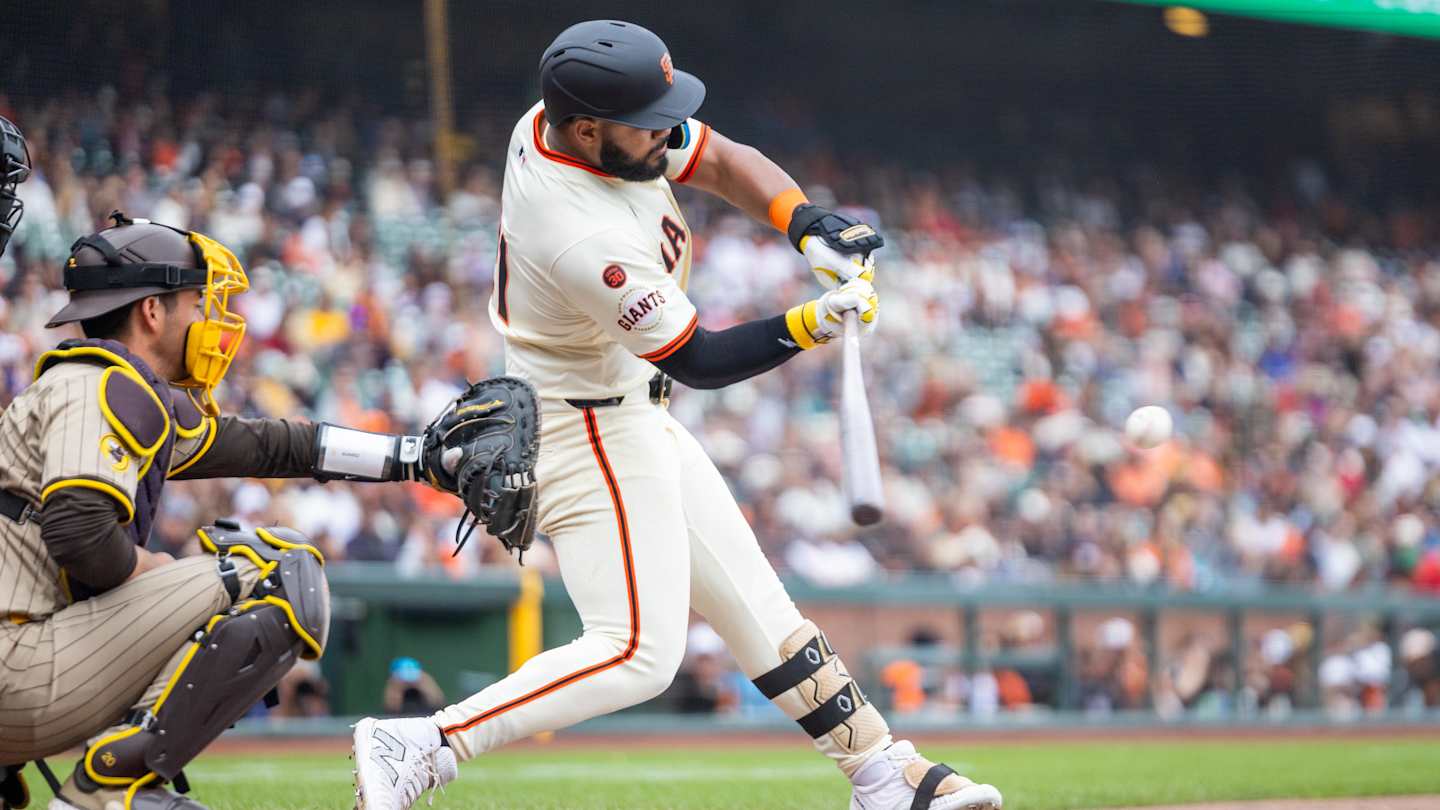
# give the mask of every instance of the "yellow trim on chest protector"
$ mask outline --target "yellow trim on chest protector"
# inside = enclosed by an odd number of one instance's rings
[[[181,422],[179,415],[182,404],[176,402],[175,407],[177,416],[174,425],[177,438],[184,439],[190,439],[195,438],[202,434],[206,428],[208,422],[215,418],[205,414],[203,408],[193,398],[193,389],[181,389],[190,405],[196,409],[196,413],[200,416],[200,423],[195,427],[187,430]]]
[[[100,407],[108,423],[125,442],[133,453],[144,458],[152,457],[162,447],[170,432],[171,426],[169,415],[158,395],[150,385],[132,368],[127,366],[112,366],[104,371],[99,382]],[[126,377],[141,387],[150,397],[162,417],[163,426],[157,439],[149,445],[145,445],[135,436],[130,428],[116,413],[109,400],[109,385],[111,378],[116,374]]]
[[[97,346],[80,346],[44,352],[38,359],[33,374],[37,380],[53,365],[67,361],[90,358],[103,361],[109,365],[102,373],[97,388],[99,405],[107,423],[130,452],[144,460],[139,475],[143,478],[157,453],[169,436],[172,425],[170,417],[158,393],[130,362],[119,354]],[[159,412],[163,426],[157,439],[147,445],[134,435],[134,431],[116,413],[109,400],[109,384],[116,373],[127,378],[147,393]]]
[[[199,450],[179,465],[170,469],[167,474],[167,478],[173,478],[188,469],[199,461],[209,452],[218,432],[218,421],[214,417],[204,416],[202,424],[202,430],[208,425],[208,432]]]
[[[41,354],[36,363],[33,376],[37,380],[52,364],[66,360],[87,357],[93,357],[105,360],[113,365],[123,366],[138,373],[130,362],[121,356],[106,349],[95,346],[77,346],[64,349],[54,349]]]

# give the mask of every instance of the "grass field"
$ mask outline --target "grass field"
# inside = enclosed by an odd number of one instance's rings
[[[1388,740],[1328,738],[1316,740],[1267,739],[1186,741],[1013,743],[960,748],[928,747],[927,754],[943,760],[977,780],[994,783],[1005,793],[1007,810],[1049,810],[1276,797],[1304,798],[1440,793],[1440,746],[1433,738]],[[532,810],[598,810],[602,808],[754,808],[806,810],[847,807],[847,783],[832,766],[801,747],[665,749],[652,746],[632,750],[544,747],[498,752],[461,765],[460,778],[435,803],[441,810],[509,808]],[[279,752],[272,756],[217,754],[205,756],[186,770],[195,786],[192,795],[215,810],[333,810],[350,807],[350,764],[345,755]],[[49,797],[32,769],[27,772],[42,810]]]

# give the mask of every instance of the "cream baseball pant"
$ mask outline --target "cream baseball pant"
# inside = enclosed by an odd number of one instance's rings
[[[782,645],[806,624],[765,556],[722,477],[694,437],[662,407],[651,404],[643,387],[611,407],[577,408],[560,399],[541,402],[541,444],[538,462],[538,526],[553,542],[565,586],[583,622],[583,634],[573,642],[537,655],[508,677],[432,716],[462,760],[543,731],[555,730],[654,698],[669,686],[685,652],[689,609],[693,607],[720,635],[750,679],[778,667]],[[850,773],[861,752],[841,750],[827,736],[815,743]],[[811,709],[794,693],[776,697],[776,703],[796,720]]]

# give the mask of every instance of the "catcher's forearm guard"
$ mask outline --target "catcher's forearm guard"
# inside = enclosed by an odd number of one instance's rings
[[[535,517],[535,466],[539,448],[539,415],[537,395],[530,384],[518,378],[503,376],[472,383],[424,432],[421,466],[432,486],[458,495],[468,510],[457,529],[457,553],[479,522],[510,551],[518,551],[522,557],[533,541]],[[472,514],[468,530],[461,532]]]
[[[422,437],[367,432],[323,423],[317,429],[315,458],[313,475],[319,481],[340,480],[378,482],[419,480],[422,472],[419,468],[422,450]]]

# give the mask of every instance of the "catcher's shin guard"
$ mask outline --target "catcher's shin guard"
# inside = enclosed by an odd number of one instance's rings
[[[795,719],[821,750],[836,759],[847,774],[857,768],[866,754],[889,739],[889,726],[849,675],[840,658],[813,622],[807,621],[779,647],[782,664],[752,680],[758,689]]]
[[[274,528],[243,532],[233,524],[222,523],[199,530],[202,545],[223,560],[230,555],[244,555],[261,568],[261,578],[251,594],[224,613],[216,615],[200,628],[151,709],[132,713],[123,729],[99,739],[86,752],[82,761],[84,777],[99,787],[127,789],[125,810],[137,790],[174,779],[180,770],[278,683],[299,657],[319,658],[328,636],[329,594],[320,553],[293,530]]]

